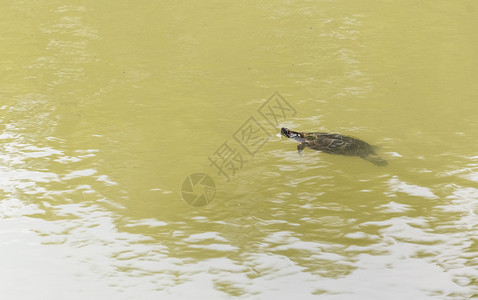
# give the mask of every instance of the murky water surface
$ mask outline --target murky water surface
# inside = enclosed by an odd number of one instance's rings
[[[478,107],[477,4],[472,1],[244,1],[240,2],[202,1],[9,1],[0,3],[0,81],[0,286],[3,299],[466,299],[478,296]],[[390,163],[381,168],[359,158],[329,155],[306,149],[303,156],[298,155],[295,142],[276,136],[282,126],[301,131],[336,132],[361,138],[376,146],[378,154]],[[193,173],[207,174],[214,185],[196,182],[182,184]],[[205,207],[191,206],[182,198],[204,194]]]

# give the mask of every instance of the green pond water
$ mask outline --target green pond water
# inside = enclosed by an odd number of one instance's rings
[[[198,1],[33,1],[5,0],[0,5],[0,288],[3,299],[468,299],[478,296],[478,46],[478,4],[473,1]],[[330,155],[307,149],[299,156],[296,143],[278,135],[282,126],[298,131],[331,132],[357,137],[377,147],[377,152],[389,165],[380,168],[360,158]]]

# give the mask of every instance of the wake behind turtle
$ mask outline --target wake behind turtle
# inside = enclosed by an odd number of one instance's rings
[[[281,134],[298,142],[299,144],[297,147],[299,154],[303,155],[302,152],[305,147],[331,154],[350,156],[358,156],[378,166],[385,166],[389,163],[377,155],[371,145],[362,140],[338,134],[329,133],[313,132],[309,133],[292,131],[287,128],[281,128]]]

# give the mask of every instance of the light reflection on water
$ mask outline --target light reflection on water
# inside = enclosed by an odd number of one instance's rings
[[[267,199],[259,206],[256,199],[241,198],[235,203],[245,208],[229,205],[218,216],[202,217],[178,216],[170,223],[155,219],[125,219],[121,214],[122,208],[103,195],[79,178],[115,184],[92,168],[71,169],[72,165],[94,158],[97,149],[77,150],[77,156],[64,156],[61,150],[30,145],[25,142],[4,143],[2,147],[10,154],[3,161],[2,187],[4,195],[2,203],[4,245],[15,252],[5,252],[3,257],[21,257],[22,263],[17,260],[3,262],[7,274],[18,274],[13,269],[24,266],[33,270],[32,276],[20,280],[25,284],[38,287],[42,293],[58,296],[56,287],[60,283],[79,296],[93,294],[102,296],[155,298],[160,295],[179,298],[192,296],[222,298],[224,292],[231,295],[258,295],[265,299],[287,299],[297,293],[296,288],[318,295],[326,294],[329,299],[379,298],[391,294],[400,299],[400,291],[407,288],[409,297],[422,298],[435,294],[463,296],[471,293],[472,281],[478,271],[466,262],[474,253],[477,220],[473,201],[478,199],[478,191],[470,187],[452,186],[446,199],[452,202],[428,208],[430,213],[421,216],[415,212],[420,207],[409,201],[401,204],[402,193],[421,201],[438,199],[430,188],[406,183],[395,176],[382,179],[389,188],[384,197],[393,199],[379,201],[375,213],[363,211],[357,203],[337,202],[322,192],[314,194],[303,192],[276,192],[276,197]],[[65,166],[64,174],[24,169],[19,167],[41,165],[44,160],[58,161]],[[344,174],[336,173],[328,176],[306,176],[288,186],[300,188],[312,180],[317,186]],[[296,168],[288,170],[276,165],[287,179],[287,174],[299,172],[306,173],[312,170]],[[28,297],[25,291],[9,289],[9,297]],[[8,275],[1,279],[6,285],[21,279]],[[12,137],[14,132],[4,131],[4,137]],[[423,280],[423,275],[432,275],[432,280]],[[359,196],[359,201],[376,196]],[[273,180],[284,181],[283,177],[273,176]],[[82,194],[84,199],[68,199]],[[369,185],[366,195],[375,191]],[[36,200],[29,202],[30,195],[35,195]],[[376,285],[387,291],[377,292]],[[57,186],[54,190],[42,184]]]
[[[415,116],[404,120],[410,125],[397,129],[385,123],[400,123],[409,115],[372,97],[376,83],[388,84],[389,77],[377,79],[366,55],[369,14],[327,12],[314,7],[262,5],[273,23],[272,38],[253,52],[258,58],[229,65],[227,75],[251,79],[253,92],[268,93],[276,85],[269,76],[280,73],[283,88],[307,91],[305,95],[290,94],[300,113],[296,119],[287,121],[287,127],[353,133],[380,146],[380,152],[391,164],[380,169],[359,158],[332,156],[310,151],[299,157],[295,144],[280,138],[272,139],[229,184],[219,183],[215,201],[202,209],[190,208],[176,196],[175,184],[183,179],[177,170],[192,171],[208,146],[225,137],[221,127],[247,117],[231,94],[239,93],[249,108],[261,103],[241,94],[245,86],[224,93],[226,104],[214,105],[207,87],[216,79],[222,85],[213,87],[213,93],[221,92],[221,86],[234,86],[236,82],[226,82],[223,63],[213,64],[209,52],[199,47],[205,38],[200,34],[167,32],[161,43],[169,52],[164,60],[156,61],[157,53],[142,52],[154,37],[133,26],[144,19],[150,23],[159,21],[157,6],[150,13],[137,6],[112,11],[137,22],[121,28],[123,20],[101,25],[94,9],[110,12],[112,7],[55,5],[31,8],[16,2],[17,10],[38,18],[41,24],[30,29],[39,35],[43,47],[19,68],[26,72],[6,90],[12,104],[2,105],[0,167],[1,265],[0,286],[7,299],[33,299],[38,295],[51,299],[117,298],[122,299],[221,299],[237,297],[248,299],[382,299],[467,298],[477,294],[477,251],[478,221],[477,156],[469,150],[474,141],[469,123],[457,113],[457,124],[468,124],[451,136],[445,123],[443,137],[421,128]],[[271,63],[274,49],[280,61],[287,60],[288,54],[298,58],[294,67]],[[213,116],[224,105],[236,108],[238,117]],[[298,26],[295,32],[280,22],[291,16],[298,16]],[[308,36],[305,32],[320,27],[319,32],[311,32],[318,42],[301,48]],[[284,39],[299,38],[297,53],[284,46]],[[236,28],[216,15],[216,21],[232,31]],[[245,64],[253,66],[255,72],[240,74]],[[194,130],[204,133],[208,139],[191,137]],[[445,139],[451,145],[446,151],[437,148]],[[267,37],[246,35],[256,44]],[[402,107],[407,105],[405,96],[395,99]],[[203,117],[197,107],[206,108],[208,115]],[[206,67],[195,64],[206,58]],[[100,43],[110,37],[111,46]],[[159,100],[167,95],[171,103]],[[115,35],[117,27],[125,31]],[[223,52],[235,53],[234,47]],[[125,49],[116,47],[119,40]],[[200,26],[183,30],[199,30]],[[39,9],[45,16],[34,13]]]
[[[307,166],[299,167],[300,158],[295,151],[272,150],[267,156],[282,163],[270,166],[272,176],[264,176],[257,184],[266,186],[265,179],[274,182],[268,186],[283,187],[271,191],[275,196],[260,195],[259,191],[222,204],[224,211],[206,217],[196,210],[185,216],[171,217],[169,222],[156,219],[130,219],[123,216],[124,207],[102,195],[100,185],[117,188],[117,183],[95,169],[97,149],[76,150],[72,156],[50,146],[36,146],[29,143],[29,138],[22,137],[18,127],[10,125],[3,131],[2,158],[2,214],[7,222],[1,223],[6,246],[19,252],[5,253],[5,257],[22,257],[22,265],[39,272],[23,283],[37,286],[45,294],[53,293],[50,280],[58,278],[78,295],[89,295],[97,288],[102,296],[136,297],[143,294],[145,298],[166,295],[181,298],[191,296],[191,289],[203,297],[222,298],[224,292],[231,295],[259,295],[263,298],[285,299],[294,295],[298,287],[315,295],[326,294],[328,298],[378,298],[390,293],[400,300],[400,290],[408,289],[408,296],[422,298],[431,295],[469,295],[478,271],[466,262],[474,253],[477,222],[475,201],[478,197],[478,189],[451,184],[442,190],[408,183],[395,176],[377,173],[375,178],[362,174],[364,192],[354,195],[352,202],[336,201],[354,189],[339,185],[340,177],[352,175],[336,169],[337,165],[323,163],[325,157],[316,155],[310,159]],[[63,171],[49,172],[46,167],[50,162],[62,165]],[[299,192],[311,184],[322,187],[320,192]],[[433,206],[418,206],[410,197],[419,201],[439,201]],[[18,265],[5,261],[5,269],[9,274]],[[380,198],[374,186],[387,186],[386,191]],[[26,296],[22,291],[10,290],[10,297]],[[455,172],[470,179],[470,168]],[[50,138],[48,143],[61,145],[64,141]],[[321,169],[334,171],[326,175],[315,175]],[[9,283],[19,278],[9,276],[2,279]],[[424,274],[433,274],[433,280],[423,280]],[[377,285],[387,289],[383,293],[374,289]],[[368,164],[357,158],[349,163]],[[247,174],[240,179],[247,185]],[[281,286],[293,286],[293,289],[280,289]],[[428,211],[425,215],[416,212],[424,209]],[[370,205],[376,205],[375,212],[370,210]],[[26,244],[30,250],[24,253]],[[440,193],[444,202],[435,193]]]

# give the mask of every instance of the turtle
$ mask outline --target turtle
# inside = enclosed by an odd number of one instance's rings
[[[377,155],[371,145],[366,142],[356,138],[334,133],[310,132],[311,133],[293,131],[283,127],[281,130],[281,134],[288,138],[292,138],[300,144],[297,147],[299,154],[302,155],[303,150],[305,147],[331,154],[350,156],[358,156],[378,166],[385,166],[389,163]]]

